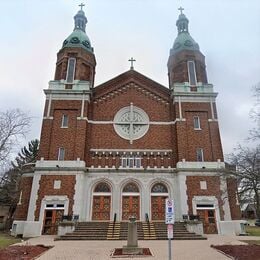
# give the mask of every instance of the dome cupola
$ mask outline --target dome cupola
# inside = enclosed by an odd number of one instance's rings
[[[207,83],[207,76],[205,62],[205,57],[201,52],[198,44],[191,36],[189,32],[189,21],[183,12],[184,9],[181,6],[179,9],[181,13],[180,14],[176,23],[178,34],[170,51],[170,55],[168,61],[168,68],[169,84],[172,89],[175,83],[188,84],[195,87],[199,83]]]
[[[173,47],[171,50],[171,54],[175,54],[176,53],[183,50],[200,50],[199,46],[191,36],[189,32],[189,27],[188,29],[189,21],[188,19],[182,11],[184,10],[183,8],[179,8],[179,9],[181,12],[177,21],[176,24],[178,31],[178,35],[175,41],[174,42]]]
[[[74,30],[64,42],[62,47],[57,55],[57,59],[55,76],[55,80],[61,80],[67,83],[67,88],[73,88],[77,81],[85,84],[89,84],[92,88],[94,85],[94,81],[96,61],[95,57],[94,52],[89,39],[85,31],[86,29],[87,19],[83,10],[82,9],[85,4],[80,4],[80,9],[74,17]]]
[[[88,21],[83,10],[82,11],[83,4],[80,5],[81,9],[78,12],[74,17],[74,24],[75,24],[73,32],[71,33],[63,43],[63,44],[62,48],[71,47],[79,47],[84,49],[90,52],[93,52],[93,48],[91,47],[91,43],[89,38],[86,33],[86,25]]]

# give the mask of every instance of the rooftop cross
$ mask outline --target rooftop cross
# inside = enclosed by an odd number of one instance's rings
[[[183,13],[184,8],[182,7],[178,8],[178,11],[179,9],[182,15]]]
[[[137,61],[134,59],[133,58],[133,57],[127,61],[131,62],[131,66],[130,69],[133,70],[134,68],[133,63]]]
[[[85,5],[86,4],[81,3],[79,6],[81,9],[82,10]]]

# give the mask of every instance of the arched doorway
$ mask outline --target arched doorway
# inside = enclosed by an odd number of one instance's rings
[[[129,220],[129,217],[135,216],[138,221],[140,218],[140,192],[138,187],[135,183],[131,182],[125,185],[122,192],[122,220]]]
[[[93,194],[92,214],[92,220],[110,220],[111,199],[111,189],[107,183],[103,182],[99,183],[98,183],[94,189]]]
[[[165,199],[169,196],[167,187],[163,184],[161,183],[157,183],[153,185],[151,189],[151,219],[154,220],[158,220],[162,221],[165,220]]]

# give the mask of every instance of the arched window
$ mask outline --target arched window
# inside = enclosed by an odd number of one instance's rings
[[[94,190],[94,192],[111,192],[109,185],[106,183],[102,182],[102,183],[97,184]]]
[[[167,188],[164,184],[160,183],[158,183],[154,185],[153,186],[151,190],[152,193],[168,193],[168,189]]]
[[[128,185],[127,183],[123,189],[123,192],[126,192],[139,193],[139,189],[137,185],[134,183],[128,183]]]

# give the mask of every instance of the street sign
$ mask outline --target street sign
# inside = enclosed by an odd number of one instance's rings
[[[167,227],[167,231],[168,239],[172,239],[173,237],[173,225],[172,224],[168,224]]]
[[[164,205],[166,205],[165,210],[166,210],[165,215],[165,223],[168,224],[174,224],[175,219],[174,208],[174,200],[172,199],[167,198],[166,200],[166,204]]]

